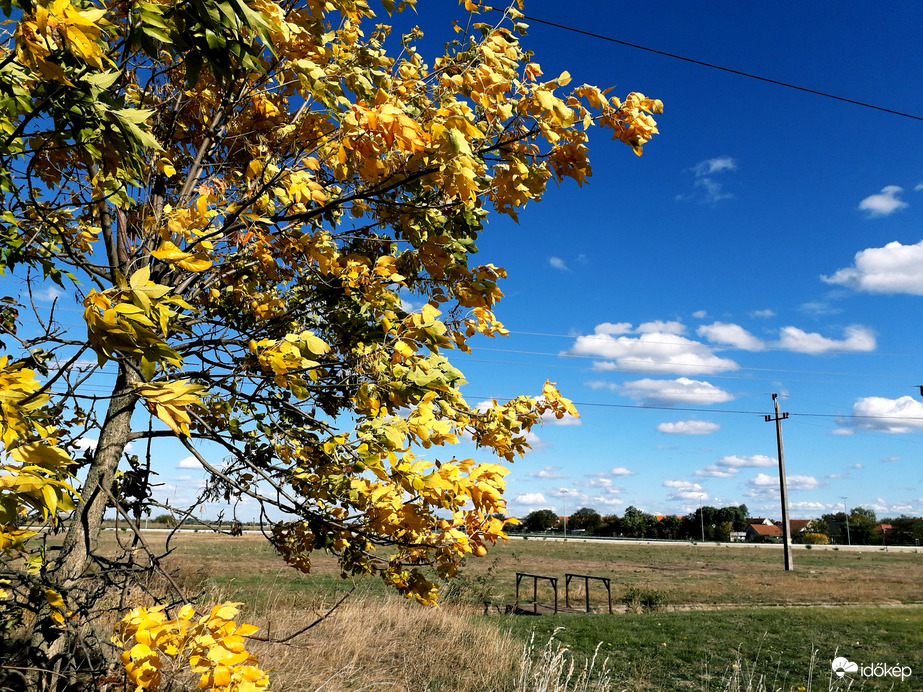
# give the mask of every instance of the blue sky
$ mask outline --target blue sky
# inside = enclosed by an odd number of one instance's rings
[[[510,271],[498,313],[512,333],[510,338],[479,342],[470,358],[458,360],[470,383],[464,390],[470,401],[537,392],[546,376],[579,405],[581,420],[538,429],[533,453],[513,467],[508,488],[510,511],[517,515],[545,507],[568,513],[581,505],[620,515],[629,504],[656,513],[686,513],[700,504],[747,504],[754,514],[780,516],[774,425],[763,420],[775,391],[790,417],[783,425],[792,517],[810,517],[861,503],[882,515],[923,514],[923,399],[915,385],[923,384],[923,326],[923,122],[824,98],[533,23],[527,41],[548,76],[567,68],[575,80],[663,99],[660,133],[639,158],[598,131],[590,143],[594,177],[581,189],[569,183],[548,192],[544,201],[521,214],[519,225],[494,218],[479,245],[485,257]],[[641,3],[626,7],[606,2],[565,3],[535,0],[524,8],[528,15],[773,79],[923,116],[922,4],[916,3]]]
[[[765,422],[775,391],[790,417],[783,425],[792,518],[807,518],[848,506],[868,505],[881,515],[923,514],[923,399],[918,388],[923,378],[923,122],[832,100],[530,22],[526,43],[550,78],[567,68],[574,80],[662,99],[659,134],[638,159],[629,148],[591,129],[592,178],[582,189],[569,181],[520,214],[520,224],[493,216],[480,242],[481,258],[509,270],[498,315],[511,331],[510,338],[476,341],[470,357],[454,357],[469,381],[463,392],[471,403],[539,392],[546,377],[577,403],[582,418],[536,429],[533,453],[513,466],[507,494],[512,515],[549,507],[561,513],[585,506],[620,515],[629,504],[654,513],[686,513],[701,504],[747,504],[753,514],[779,516],[774,425]],[[923,116],[923,6],[918,2],[649,2],[627,6],[600,0],[573,3],[533,0],[524,8],[529,15],[726,67]],[[177,444],[157,457],[160,498],[190,502],[204,481],[200,466]],[[452,35],[450,21],[465,14],[450,0],[421,0],[416,17],[434,51]],[[468,444],[447,453],[488,459]]]

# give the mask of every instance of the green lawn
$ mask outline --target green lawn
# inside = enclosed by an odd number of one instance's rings
[[[828,690],[832,659],[841,655],[861,665],[879,663],[909,665],[914,672],[908,680],[863,679],[851,673],[839,684],[855,679],[852,689],[923,690],[923,609],[915,607],[879,608],[742,608],[727,610],[605,615],[568,615],[529,617],[490,616],[500,626],[509,627],[524,642],[534,633],[542,644],[558,627],[557,639],[581,656],[591,656],[599,641],[618,681],[629,689],[687,690],[724,689],[718,682],[741,670],[745,677],[763,675],[769,689],[796,690],[807,685],[814,652],[814,690]]]

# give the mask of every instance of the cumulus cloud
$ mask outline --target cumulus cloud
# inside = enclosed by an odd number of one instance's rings
[[[557,479],[568,478],[567,474],[560,473],[560,467],[554,466],[545,466],[544,468],[536,472],[532,472],[528,474],[530,477],[546,479]]]
[[[547,503],[546,499],[542,493],[538,492],[539,493],[527,493],[518,495],[513,499],[516,503],[530,506],[539,505],[543,505]]]
[[[707,311],[705,310],[698,310],[694,312],[693,311],[692,316],[697,319],[704,319],[707,315]]]
[[[658,334],[663,333],[681,335],[685,333],[687,329],[685,325],[681,322],[673,320],[663,321],[665,320],[655,320],[642,323],[637,327],[637,332],[641,334]]]
[[[807,513],[813,513],[818,514],[823,513],[824,510],[828,508],[825,504],[815,501],[800,501],[789,503],[790,510]]]
[[[37,301],[46,302],[52,302],[64,295],[63,291],[54,286],[48,285],[34,291],[33,292],[33,296]]]
[[[589,480],[575,481],[575,485],[590,488],[600,488],[605,492],[607,497],[610,497],[624,492],[624,489],[617,485],[610,479],[598,476],[590,477],[593,474],[588,474]]]
[[[181,469],[202,469],[201,464],[195,456],[190,455],[182,459],[177,463],[176,468]]]
[[[542,414],[541,420],[543,425],[566,426],[580,426],[582,423],[580,418],[566,413],[559,419],[552,411],[547,411]]]
[[[726,478],[735,476],[741,468],[754,468],[775,466],[777,462],[775,458],[762,455],[740,456],[742,455],[729,455],[721,458],[713,465],[695,471],[695,475],[705,477],[717,477]]]
[[[894,185],[890,185],[883,188],[880,193],[871,195],[862,200],[859,205],[859,209],[868,213],[868,217],[876,217],[887,216],[909,205],[905,202],[897,197],[904,191],[901,187]]]
[[[673,492],[668,495],[667,500],[693,500],[700,501],[709,499],[709,495],[700,484],[687,481],[667,479],[663,483],[664,487],[673,488]]]
[[[593,333],[600,335],[617,335],[629,333],[633,330],[633,324],[625,322],[617,323],[604,322],[596,326]]]
[[[787,486],[789,490],[811,490],[820,487],[821,483],[814,476],[800,475],[787,475],[786,480]],[[752,488],[757,490],[765,488],[778,489],[779,481],[779,477],[760,473],[747,483]]]
[[[694,472],[696,476],[725,478],[732,477],[738,473],[739,469],[734,467],[723,467],[716,465],[709,465],[703,469],[699,469]]]
[[[665,422],[661,423],[657,426],[657,430],[662,433],[668,434],[691,435],[702,435],[714,433],[720,428],[719,424],[707,421],[695,420],[686,420],[688,421]]]
[[[878,248],[869,248],[856,253],[853,266],[838,270],[831,276],[820,276],[826,283],[843,285],[858,291],[876,294],[900,294],[923,295],[923,241],[913,245],[905,245],[895,241]]]
[[[95,451],[98,444],[98,440],[93,438],[81,437],[74,441],[73,445],[77,450],[86,451],[86,450]]]
[[[550,266],[556,269],[564,271],[570,271],[563,259],[555,256],[551,256],[548,261]]]
[[[644,322],[635,331],[628,325],[606,323],[597,327],[596,333],[578,337],[566,355],[588,356],[600,359],[593,365],[596,370],[611,371],[667,373],[687,375],[735,370],[740,366],[733,360],[716,356],[711,346],[682,336],[685,326],[678,322]],[[639,336],[627,336],[632,330]]]
[[[777,459],[764,455],[754,455],[748,456],[734,455],[731,455],[720,458],[717,462],[718,466],[739,468],[742,467],[770,467],[777,465]]]
[[[904,396],[897,399],[891,399],[873,396],[858,399],[853,406],[852,416],[838,419],[838,424],[860,430],[867,430],[890,433],[907,433],[923,429],[923,403],[909,396]]]
[[[763,342],[738,324],[715,322],[711,324],[698,327],[696,333],[713,343],[731,346],[739,349],[753,351],[763,350],[765,346]]]
[[[615,467],[608,472],[612,475],[621,476],[636,475],[637,472],[630,470],[625,467]]]
[[[876,349],[876,339],[871,330],[861,325],[852,325],[845,328],[843,339],[831,339],[816,333],[810,333],[796,327],[790,326],[781,329],[778,347],[787,350],[804,353],[815,354],[827,353],[833,351],[860,352],[868,352]]]
[[[648,403],[669,405],[680,404],[710,404],[726,402],[734,398],[731,394],[707,382],[683,377],[672,380],[659,380],[648,378],[627,382],[618,389],[623,393],[633,399]]]
[[[775,312],[771,309],[763,309],[761,310],[756,310],[749,313],[751,317],[758,318],[769,318],[775,316]]]

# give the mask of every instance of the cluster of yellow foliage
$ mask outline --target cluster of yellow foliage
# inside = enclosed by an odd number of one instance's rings
[[[199,675],[198,688],[215,692],[269,692],[267,675],[258,665],[258,660],[245,649],[245,638],[259,630],[256,626],[236,623],[233,619],[238,611],[239,603],[224,603],[213,607],[208,614],[195,619],[195,610],[190,604],[180,608],[175,619],[168,619],[162,607],[132,609],[116,625],[112,642],[123,649],[121,660],[136,692],[156,692],[160,687],[163,669],[178,671],[189,670]]]
[[[207,457],[210,444],[225,457],[218,483],[228,501],[250,496],[274,517],[273,544],[285,561],[306,572],[317,548],[337,554],[345,575],[377,574],[403,594],[428,605],[437,601],[436,575],[453,576],[461,560],[502,539],[506,467],[441,451],[465,438],[507,463],[528,451],[528,431],[546,416],[578,416],[573,404],[547,381],[540,394],[474,407],[461,395],[465,377],[445,357],[451,350],[470,351],[469,340],[508,333],[494,312],[505,270],[473,261],[489,209],[511,217],[544,195],[549,180],[584,182],[589,175],[588,129],[604,127],[638,154],[655,133],[662,102],[632,91],[623,100],[591,85],[571,86],[567,71],[550,80],[522,43],[521,2],[489,15],[481,3],[460,0],[469,22],[434,60],[423,57],[418,27],[396,38],[365,0],[198,0],[194,3],[13,0],[16,26],[0,49],[0,188],[10,201],[0,215],[0,272],[34,272],[69,288],[84,308],[86,344],[49,327],[42,337],[20,341],[22,360],[0,357],[0,437],[7,453],[0,471],[0,556],[27,564],[32,571],[7,589],[25,604],[40,591],[55,622],[93,607],[94,590],[82,588],[106,506],[149,508],[151,460],[124,454],[128,441],[172,436]],[[154,689],[165,659],[188,662],[206,685],[243,690],[266,686],[244,649],[228,605],[193,623],[190,608],[171,621],[162,610],[136,610],[118,626],[129,676],[141,688]],[[77,505],[83,522],[71,522],[54,570],[42,569],[46,556],[15,523],[26,515],[54,526]],[[75,461],[59,424],[67,417],[106,442]],[[83,394],[81,389],[105,364],[118,369],[110,397]],[[65,364],[43,384],[25,364],[38,353]],[[133,410],[143,404],[152,416],[149,431],[134,430]],[[87,348],[97,355],[96,367],[74,374]],[[414,1],[380,0],[385,13],[401,12]],[[115,483],[127,465],[135,483]]]

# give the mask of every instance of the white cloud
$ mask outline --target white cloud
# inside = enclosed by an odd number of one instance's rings
[[[753,455],[749,456],[730,455],[721,458],[717,462],[718,466],[739,468],[742,467],[769,467],[777,465],[777,459],[764,455]]]
[[[836,307],[825,301],[810,301],[802,304],[799,308],[802,312],[815,317],[833,315],[841,313],[843,309]]]
[[[707,492],[689,489],[687,490],[678,490],[668,495],[667,500],[688,500],[703,501],[708,500],[710,496]]]
[[[693,487],[701,489],[700,485],[688,481],[672,479],[667,479],[662,482],[664,487],[677,488],[684,488]]]
[[[87,450],[95,451],[98,444],[98,440],[92,438],[82,437],[75,440],[73,445],[76,449],[84,451]]]
[[[694,312],[693,311],[692,316],[696,319],[704,319],[707,315],[707,311],[705,310],[698,310]]]
[[[716,465],[710,465],[702,469],[697,470],[694,472],[696,476],[725,478],[732,477],[738,473],[739,469],[734,467],[723,467]]]
[[[514,498],[514,501],[519,504],[534,506],[535,505],[543,505],[548,502],[542,493],[527,493],[519,495]]]
[[[616,332],[579,336],[566,354],[570,355],[587,356],[603,359],[594,364],[594,369],[608,371],[670,373],[686,375],[735,370],[739,367],[733,360],[716,356],[711,346],[683,337],[678,333],[686,328],[679,322],[647,322],[638,327],[639,336],[612,335]],[[615,326],[624,326],[607,324],[605,329]]]
[[[632,324],[626,322],[616,323],[604,322],[596,326],[593,333],[600,335],[617,335],[629,333],[633,330]]]
[[[751,317],[758,318],[769,318],[775,316],[775,312],[771,309],[763,309],[761,310],[756,310],[749,313]]]
[[[716,477],[732,477],[736,475],[741,468],[750,468],[771,467],[777,464],[777,459],[764,455],[753,455],[749,456],[733,455],[729,455],[721,458],[713,465],[708,466],[703,469],[695,471],[695,475],[699,476]],[[759,474],[759,478],[766,474]]]
[[[905,245],[895,241],[878,248],[869,248],[856,253],[853,266],[836,271],[832,276],[820,276],[825,283],[844,285],[858,291],[876,294],[889,294],[902,293],[914,295],[923,295],[923,240],[914,245]]]
[[[550,266],[556,269],[564,271],[570,271],[566,264],[561,258],[555,256],[551,256],[548,261]]]
[[[176,468],[181,469],[201,469],[203,468],[198,460],[195,456],[190,455],[182,459],[177,463]]]
[[[731,156],[722,156],[701,161],[690,169],[695,177],[693,184],[695,191],[690,193],[677,195],[676,199],[680,201],[693,200],[715,203],[722,200],[733,198],[732,194],[724,192],[722,183],[718,182],[713,176],[728,171],[732,171],[737,169],[736,161]]]
[[[560,473],[560,467],[554,466],[545,466],[544,468],[536,472],[532,472],[528,474],[530,477],[546,479],[557,479],[568,478],[567,474]]]
[[[737,324],[715,322],[711,324],[698,327],[696,333],[711,342],[751,351],[763,350],[765,346],[762,341]]]
[[[616,497],[606,496],[595,496],[591,499],[593,504],[608,506],[620,506],[626,503],[620,498]]]
[[[709,175],[719,172],[730,170],[737,170],[736,160],[729,156],[718,157],[704,160],[695,165],[692,170],[697,177]]]
[[[853,435],[855,431],[851,429],[847,428],[837,428],[832,430],[831,434],[839,436],[846,436]]]
[[[668,495],[667,500],[694,500],[699,501],[706,500],[710,497],[708,493],[704,491],[700,484],[686,481],[668,479],[663,482],[664,487],[674,488],[674,491]]]
[[[33,291],[33,295],[36,300],[43,302],[52,302],[64,295],[63,291],[51,285],[47,285],[38,290]]]
[[[580,418],[566,413],[559,419],[552,411],[546,411],[541,418],[542,425],[565,426],[579,426],[583,423]]]
[[[641,334],[659,334],[664,333],[678,335],[684,334],[687,330],[686,326],[682,322],[671,320],[672,321],[655,320],[642,323],[637,327],[637,332]]]
[[[853,406],[852,416],[837,420],[841,426],[849,426],[856,429],[892,433],[907,433],[923,429],[923,404],[910,396],[904,396],[897,399],[891,399],[873,396],[858,399]]]
[[[617,476],[636,475],[637,472],[628,469],[624,467],[615,467],[610,470],[609,473]]]
[[[820,487],[821,483],[814,476],[798,475],[788,475],[786,478],[786,483],[789,490],[811,490]],[[752,488],[757,490],[762,489],[772,489],[777,490],[779,483],[779,477],[760,473],[747,483]]]
[[[880,193],[871,195],[862,200],[859,205],[859,209],[868,212],[869,217],[877,217],[890,215],[896,211],[908,206],[908,204],[897,198],[903,191],[901,187],[894,185],[890,185],[883,188]]]
[[[844,329],[844,338],[839,340],[825,337],[817,333],[809,333],[796,327],[790,326],[780,329],[780,338],[777,344],[779,348],[803,353],[818,354],[834,351],[861,352],[868,352],[876,349],[876,339],[871,330],[861,325],[852,325]]]
[[[657,380],[649,378],[627,382],[618,389],[630,398],[648,403],[653,403],[669,405],[678,404],[709,404],[726,402],[734,398],[731,394],[707,382],[683,377],[672,380]]]
[[[789,503],[790,510],[802,512],[819,514],[824,512],[824,510],[828,508],[825,504],[815,501],[799,501]]]
[[[695,420],[686,420],[688,421],[667,422],[661,423],[657,426],[657,430],[662,433],[669,434],[692,435],[701,435],[710,434],[716,431],[720,428],[719,424],[707,421]]]

